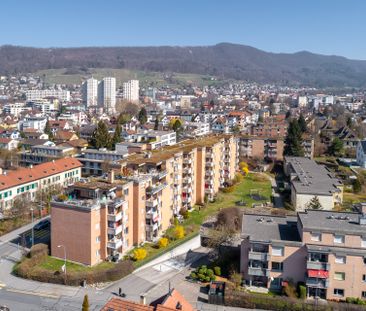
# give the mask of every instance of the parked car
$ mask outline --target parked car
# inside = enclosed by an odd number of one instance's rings
[[[45,220],[41,221],[34,226],[34,230],[40,230],[44,229],[49,228],[51,223],[50,224],[50,220],[46,219],[48,220]]]

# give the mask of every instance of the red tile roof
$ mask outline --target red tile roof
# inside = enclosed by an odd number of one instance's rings
[[[22,168],[15,171],[8,172],[8,175],[0,175],[0,190],[2,190],[17,186],[22,184],[27,183],[34,181],[57,174],[73,169],[77,168],[82,166],[81,162],[74,158],[65,158],[37,165],[32,168]]]
[[[7,138],[0,137],[0,144],[7,144],[13,139]]]

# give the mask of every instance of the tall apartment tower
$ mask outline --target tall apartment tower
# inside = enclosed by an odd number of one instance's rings
[[[105,112],[109,113],[113,113],[115,112],[116,104],[116,79],[112,77],[106,77],[100,82],[98,90],[98,95],[100,106],[102,106],[103,107]]]
[[[87,107],[93,107],[97,106],[98,102],[98,80],[94,79],[95,78],[91,78],[83,82],[82,87],[82,96],[83,102],[86,106]]]
[[[123,83],[123,98],[128,101],[131,102],[138,102],[139,100],[139,80],[130,80],[130,81]]]

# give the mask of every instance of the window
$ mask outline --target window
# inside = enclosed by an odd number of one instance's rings
[[[96,238],[96,242],[99,243],[100,241],[100,236],[97,236]]]
[[[345,273],[343,272],[335,272],[334,275],[334,279],[337,280],[341,281],[345,280]]]
[[[272,255],[275,256],[283,256],[284,254],[284,249],[283,247],[273,246],[272,249]]]
[[[98,249],[96,252],[96,257],[100,257],[100,251]]]
[[[314,241],[321,241],[321,233],[311,233],[311,240]]]
[[[361,243],[361,247],[366,248],[366,238],[362,238]]]
[[[129,189],[125,189],[124,191],[124,195],[128,195],[129,191]]]
[[[364,273],[362,276],[362,281],[365,282],[366,282],[366,275]]]
[[[272,270],[279,271],[283,271],[283,262],[272,262]]]
[[[334,243],[341,244],[343,244],[345,239],[344,235],[334,235]]]
[[[362,291],[361,296],[363,297],[361,298],[366,298],[366,291]]]
[[[337,256],[336,254],[335,259],[335,263],[341,264],[345,264],[346,262],[346,257],[344,256]]]
[[[98,230],[100,229],[100,224],[98,223],[95,224],[95,229]]]
[[[344,289],[339,289],[335,288],[334,291],[334,295],[337,296],[343,297],[344,295]]]

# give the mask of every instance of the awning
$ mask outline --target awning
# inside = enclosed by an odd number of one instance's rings
[[[308,269],[307,272],[308,270],[308,275],[309,277],[318,278],[328,278],[329,276],[329,271],[323,270],[316,270]]]

